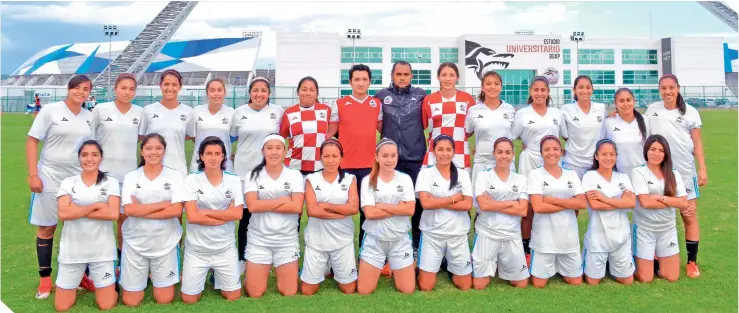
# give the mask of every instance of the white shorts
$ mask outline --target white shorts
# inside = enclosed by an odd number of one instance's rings
[[[655,232],[644,230],[633,223],[632,228],[632,245],[633,255],[639,258],[647,260],[653,260],[655,255],[658,257],[666,257],[678,254],[679,252],[679,243],[677,235],[677,231],[675,227],[667,231]]]
[[[95,288],[104,288],[116,282],[115,271],[115,261],[103,261],[99,262],[65,264],[59,262],[56,286],[63,289],[72,290],[76,290],[79,286],[86,269],[89,267],[90,274],[89,276],[93,281]]]
[[[473,277],[477,278],[490,277],[494,277],[497,268],[499,269],[498,274],[501,279],[509,281],[519,281],[528,279],[530,275],[528,269],[521,239],[502,241],[494,240],[484,236],[475,235],[472,254]]]
[[[360,259],[377,268],[382,269],[387,261],[392,271],[406,268],[414,263],[413,255],[412,242],[410,237],[403,237],[397,240],[391,241],[385,241],[379,240],[369,233],[365,233],[359,253]]]
[[[423,271],[435,273],[439,271],[442,259],[446,258],[447,262],[447,271],[455,275],[460,276],[467,275],[472,273],[472,263],[467,235],[462,235],[443,237],[434,236],[422,231],[419,245],[418,254],[419,263],[418,266]]]
[[[301,271],[300,277],[303,282],[310,284],[319,284],[325,280],[325,274],[330,268],[333,269],[333,276],[336,282],[343,284],[348,284],[357,280],[357,265],[354,250],[354,244],[352,243],[333,251],[327,252],[316,250],[308,246],[305,247],[305,251],[303,263],[303,267]]]
[[[153,258],[148,258],[139,254],[124,241],[122,249],[120,276],[120,286],[125,290],[131,292],[141,291],[147,288],[147,279],[150,272],[152,284],[156,288],[164,288],[172,286],[180,281],[179,258],[179,247],[175,247],[167,254],[161,257]]]
[[[682,176],[682,173],[681,176],[683,183],[686,189],[687,199],[688,200],[698,199],[700,197],[699,188],[697,181],[697,177],[696,175],[686,176],[688,175]]]
[[[564,277],[572,278],[581,277],[583,273],[582,268],[583,266],[581,254],[577,252],[557,254],[558,253],[544,253],[536,252],[531,248],[531,261],[530,272],[531,276],[541,279],[549,279],[557,273]]]
[[[635,268],[633,257],[631,250],[631,245],[628,241],[615,250],[610,252],[595,252],[589,251],[586,247],[583,251],[583,270],[584,274],[593,279],[600,279],[605,276],[606,268],[606,263],[608,263],[610,275],[617,278],[624,278],[632,276],[634,274]]]
[[[224,291],[231,291],[240,290],[241,286],[239,264],[237,250],[236,246],[231,246],[227,249],[218,253],[200,254],[189,249],[185,247],[183,262],[181,292],[188,295],[197,295],[203,292],[208,272],[211,268],[214,270],[215,284],[216,289]]]
[[[257,264],[268,264],[276,267],[293,262],[297,262],[300,257],[300,249],[298,243],[293,247],[283,247],[273,248],[255,245],[247,242],[245,250],[245,256],[247,261]]]
[[[533,151],[526,149],[520,153],[519,160],[518,172],[526,177],[527,177],[529,172],[543,165],[543,159],[539,151]]]
[[[45,191],[41,193],[31,193],[31,204],[29,210],[29,223],[38,226],[53,226],[58,224],[58,203],[57,192],[49,192]]]
[[[590,170],[590,166],[584,167],[576,166],[567,162],[562,161],[562,167],[570,170],[575,171],[578,176],[578,177],[581,181],[586,171]]]

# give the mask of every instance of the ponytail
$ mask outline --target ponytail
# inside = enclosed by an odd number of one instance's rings
[[[266,159],[263,157],[262,161],[255,167],[254,168],[251,173],[250,178],[251,181],[254,181],[259,178],[261,170],[266,166]]]
[[[377,187],[377,182],[379,174],[379,164],[376,158],[373,162],[373,166],[371,171],[369,175],[369,186],[373,192]]]
[[[686,111],[686,104],[680,92],[678,91],[677,97],[676,101],[677,107],[681,115],[685,115]]]
[[[642,138],[644,141],[647,135],[646,125],[643,117],[642,114],[635,109],[633,109],[633,113],[637,122],[638,127],[640,131]]]
[[[449,190],[452,190],[458,183],[458,168],[454,165],[453,161],[450,165],[450,181]]]

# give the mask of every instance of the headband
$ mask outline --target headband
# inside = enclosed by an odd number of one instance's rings
[[[377,144],[376,149],[376,153],[380,151],[378,150],[384,145],[390,144],[396,146],[397,149],[397,143],[392,140],[387,138],[384,138]]]
[[[321,150],[327,144],[333,144],[337,145],[339,149],[343,152],[343,146],[340,142],[339,140],[332,138],[328,138],[330,139],[326,139],[321,145]]]
[[[448,140],[452,142],[452,146],[456,145],[455,144],[453,137],[450,136],[445,134],[440,134],[442,135],[438,135],[433,141],[433,145],[436,146],[436,145],[440,140],[444,139]]]
[[[510,138],[506,137],[501,137],[496,140],[495,141],[493,145],[493,149],[495,149],[495,148],[499,142],[505,142],[503,141],[510,143],[515,150],[515,147],[513,142]]]
[[[558,137],[551,135],[545,135],[540,141],[540,151],[542,150],[543,144],[546,140],[551,140],[549,139],[555,140],[557,141],[561,148],[561,143]]]
[[[285,139],[281,136],[277,134],[271,134],[267,136],[266,136],[263,141],[263,147],[268,141],[273,140],[278,140],[282,142],[283,144],[285,143]]]
[[[540,81],[544,82],[547,86],[548,88],[549,86],[549,81],[547,77],[543,76],[535,76],[532,80],[532,84],[536,81]]]
[[[269,85],[271,85],[271,83],[268,78],[262,77],[260,76],[252,78],[251,84],[257,81],[263,81],[267,83]]]
[[[615,142],[611,140],[606,138],[607,139],[602,139],[597,142],[596,145],[596,153],[600,146],[605,143],[609,143],[613,145],[615,150],[616,148],[616,144]]]

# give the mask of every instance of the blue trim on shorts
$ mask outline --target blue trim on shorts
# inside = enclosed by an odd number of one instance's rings
[[[36,193],[34,192],[32,192],[30,201],[29,208],[28,222],[31,223],[33,208],[33,204],[35,199]]]
[[[176,249],[177,263],[177,265],[178,273],[176,274],[180,275],[181,273],[181,265],[182,265],[180,261],[180,248],[179,244],[178,244],[175,249]]]
[[[694,189],[693,189],[697,200],[700,196],[699,187],[697,181],[697,177],[693,176],[693,181]]]
[[[636,224],[632,224],[632,259],[636,260],[634,258],[637,254],[637,226]]]
[[[367,234],[366,232],[365,232],[363,237],[361,241],[361,244],[359,248],[359,258],[361,258],[361,254],[363,249],[363,245],[364,246]]]
[[[582,264],[581,268],[583,272],[585,271],[586,263],[587,249],[586,247],[583,251]]]
[[[422,232],[419,239],[418,251],[417,260],[418,258],[417,262],[420,264],[421,257],[422,253],[423,236],[423,232]],[[418,267],[418,264],[417,265]]]
[[[529,270],[529,274],[532,275],[532,270],[534,262],[535,251],[532,249],[530,249],[530,255],[531,255],[530,259]]]

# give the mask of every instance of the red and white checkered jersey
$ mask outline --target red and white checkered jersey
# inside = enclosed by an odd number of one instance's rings
[[[289,139],[288,151],[285,160],[285,165],[292,169],[306,171],[317,171],[323,169],[318,151],[321,144],[325,141],[328,128],[328,124],[331,113],[331,109],[326,105],[321,103],[317,103],[313,106],[308,108],[296,104],[285,111],[280,124],[280,135]]]
[[[434,165],[436,162],[433,152],[433,139],[442,134],[450,136],[455,139],[455,155],[452,162],[459,168],[471,170],[471,163],[467,132],[465,130],[465,122],[467,110],[476,103],[472,95],[462,91],[457,91],[455,95],[450,99],[443,98],[440,90],[425,97],[422,109],[422,117],[424,129],[428,129],[431,125],[428,149],[422,165]]]

